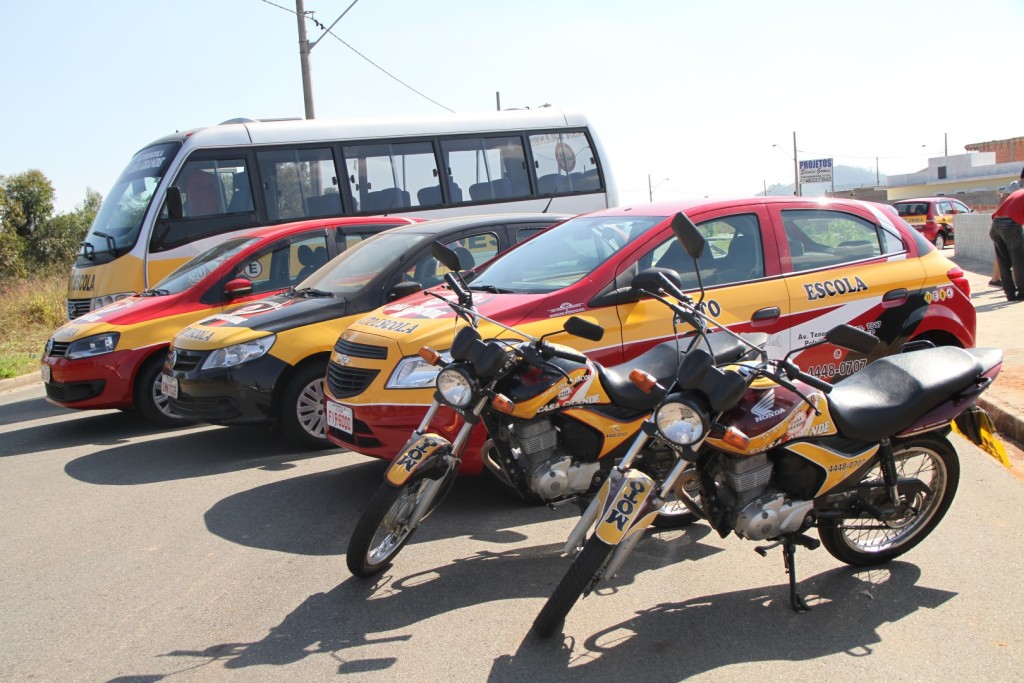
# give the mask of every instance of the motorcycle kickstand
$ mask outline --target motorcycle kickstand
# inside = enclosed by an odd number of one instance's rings
[[[790,606],[795,613],[805,613],[811,609],[797,592],[795,570],[795,547],[799,545],[812,550],[820,547],[820,541],[800,533],[787,535],[781,540],[766,546],[758,546],[754,549],[763,557],[767,555],[767,551],[781,545],[783,549],[783,555],[786,571],[789,577]]]

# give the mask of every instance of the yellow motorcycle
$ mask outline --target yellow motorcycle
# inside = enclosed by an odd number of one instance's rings
[[[724,537],[732,532],[741,538],[765,543],[754,549],[762,555],[781,545],[789,582],[791,608],[797,612],[808,609],[796,586],[795,547],[823,547],[839,561],[856,566],[885,563],[912,549],[936,528],[954,499],[961,470],[957,453],[947,437],[953,423],[979,446],[993,439],[991,420],[974,402],[1000,373],[1002,350],[932,346],[878,359],[833,386],[803,371],[787,358],[773,360],[760,348],[757,359],[721,368],[698,347],[683,355],[677,374],[669,381],[638,370],[631,375],[636,385],[656,398],[656,406],[573,530],[563,550],[575,560],[533,623],[533,633],[546,638],[560,629],[573,605],[618,571],[667,501],[685,504]],[[694,318],[731,335],[680,290],[672,272],[655,269],[638,274],[634,288],[677,309],[676,315]],[[877,343],[875,336],[843,324],[819,340],[868,355]],[[696,264],[705,246],[704,239],[684,214],[675,216],[672,229]],[[637,466],[650,452],[669,447],[676,461],[667,475],[657,480]],[[815,528],[818,539],[806,534]]]

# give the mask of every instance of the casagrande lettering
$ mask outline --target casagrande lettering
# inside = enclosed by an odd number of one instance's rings
[[[420,324],[380,318],[375,316],[368,316],[358,321],[356,324],[366,327],[392,331],[405,334],[410,334],[418,328]]]
[[[804,285],[809,301],[812,301],[828,297],[850,294],[869,289],[865,282],[858,277],[854,277],[854,282],[851,282],[849,277],[844,278],[813,283],[809,283]]]

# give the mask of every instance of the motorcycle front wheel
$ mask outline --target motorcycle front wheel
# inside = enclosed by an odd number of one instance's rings
[[[958,486],[960,467],[956,451],[945,437],[926,435],[895,444],[895,463],[899,479],[916,479],[925,485],[923,491],[915,490],[905,495],[905,513],[898,517],[881,521],[868,517],[823,522],[818,531],[823,546],[836,559],[853,566],[867,566],[885,563],[907,552],[927,537],[939,523],[949,508]],[[861,481],[877,481],[881,489],[883,479],[880,467],[876,465]]]
[[[533,633],[540,638],[548,638],[561,628],[566,616],[581,596],[590,592],[601,577],[602,571],[609,559],[613,547],[593,536],[586,541],[582,550],[576,557],[569,569],[534,621],[532,628]]]
[[[418,527],[436,507],[456,480],[454,467],[439,479],[432,479],[421,475],[412,479],[400,487],[394,487],[386,483],[380,485],[358,521],[348,544],[346,559],[348,567],[353,575],[368,578],[388,568]],[[427,511],[414,527],[411,523],[411,515],[421,501],[426,501]]]

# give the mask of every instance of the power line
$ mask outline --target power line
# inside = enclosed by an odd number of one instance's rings
[[[320,29],[325,31],[325,35],[330,35],[360,57],[389,77],[406,88],[434,104],[454,114],[455,111],[421,92],[405,82],[379,65],[334,33],[331,29],[326,27],[312,16],[313,12],[305,12],[305,19],[311,21]],[[269,0],[261,0],[262,2],[297,16],[298,14],[296,11],[278,4]],[[313,43],[319,43],[323,36]]]

